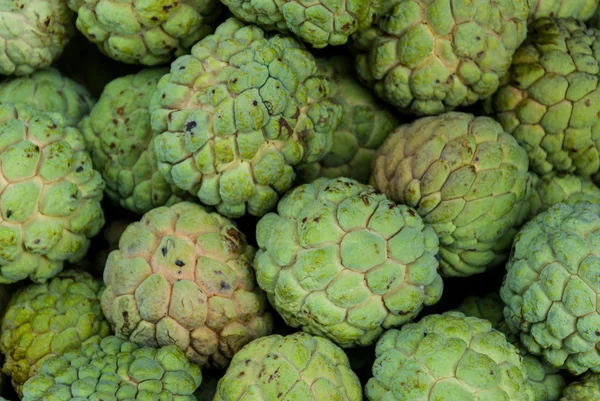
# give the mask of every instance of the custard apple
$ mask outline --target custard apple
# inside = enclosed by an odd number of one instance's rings
[[[578,375],[588,371],[600,372],[600,310],[598,303],[600,288],[598,270],[600,266],[600,205],[587,202],[578,202],[573,205],[560,203],[541,213],[523,227],[515,239],[507,267],[507,274],[499,294],[506,305],[504,311],[505,319],[511,331],[520,333],[520,341],[531,354],[540,355],[552,366],[567,369],[572,373]]]
[[[528,39],[515,53],[511,69],[497,92],[485,104],[485,111],[498,120],[507,132],[513,135],[529,155],[531,170],[542,176],[556,170],[584,176],[589,176],[600,170],[600,92],[599,88],[600,68],[600,30],[586,28],[585,24],[571,18],[558,20],[543,18],[531,23]]]
[[[300,327],[306,332],[328,338],[343,347],[364,346],[374,343],[385,328],[401,325],[415,318],[425,305],[432,305],[441,299],[443,284],[438,269],[439,240],[433,229],[426,226],[414,209],[403,205],[397,205],[371,187],[347,178],[320,178],[311,183],[299,186],[286,194],[278,204],[276,213],[269,213],[258,222],[256,236],[260,249],[255,256],[255,267],[258,284],[267,294],[271,303],[289,326]]]
[[[239,217],[247,213],[257,216],[263,216],[276,205],[280,195],[291,187],[295,176],[292,166],[302,162],[311,163],[322,159],[330,150],[334,131],[341,120],[342,108],[331,100],[332,90],[330,79],[320,76],[315,58],[291,37],[267,34],[257,26],[244,24],[232,17],[219,26],[214,34],[207,37],[193,47],[191,55],[182,56],[172,63],[170,73],[161,78],[150,106],[153,127],[157,135],[155,149],[160,169],[167,181],[195,195],[204,204],[216,207],[221,214],[230,217]]]
[[[544,17],[548,17],[560,19],[565,18],[574,18],[581,21],[586,21],[593,17],[595,12],[598,7],[600,0],[528,0],[530,9],[529,14],[530,20]]]
[[[589,373],[581,377],[580,381],[571,384],[563,391],[563,396],[559,401],[592,401],[600,399],[600,375],[591,373]]]
[[[75,127],[83,116],[88,114],[95,101],[86,88],[69,78],[63,75],[57,70],[53,68],[45,68],[25,77],[17,77],[0,83],[0,102],[26,103],[43,112],[53,112],[60,113],[65,119],[65,125]]]
[[[110,334],[110,328],[102,313],[99,296],[103,286],[101,281],[94,278],[88,273],[75,270],[68,270],[62,272],[44,284],[30,284],[19,289],[13,296],[1,324],[0,350],[6,357],[2,370],[7,375],[11,377],[13,385],[18,392],[23,384],[31,377],[38,373],[45,361],[52,357],[79,348],[84,344],[97,343]]]
[[[76,27],[88,39],[97,45],[104,54],[120,62],[132,64],[141,64],[151,66],[169,63],[173,58],[187,53],[196,42],[213,32],[224,7],[218,0],[67,0],[69,7],[77,13]]]
[[[465,113],[452,112],[433,117],[425,117],[399,127],[387,139],[377,152],[370,182],[379,190],[385,193],[391,201],[407,205],[416,209],[426,224],[432,227],[440,237],[441,273],[447,276],[467,276],[480,273],[491,267],[501,264],[507,259],[513,236],[516,232],[512,229],[521,214],[521,202],[527,202],[529,185],[528,162],[527,155],[514,138],[504,132],[500,124],[487,117],[476,117]]]
[[[467,317],[459,312],[447,312],[441,315],[436,314],[426,316],[416,323],[407,324],[400,330],[390,329],[378,340],[376,348],[376,360],[373,366],[373,377],[366,383],[365,390],[368,401],[397,401],[412,400],[435,401],[477,401],[490,400],[535,401],[532,389],[527,383],[524,369],[517,349],[507,341],[505,335],[491,327],[491,322],[474,317]]]
[[[145,346],[157,347],[172,344],[179,346],[191,361],[201,366],[208,365],[225,368],[232,356],[246,344],[256,338],[270,334],[273,326],[272,317],[266,309],[267,300],[263,292],[256,286],[252,264],[254,250],[233,222],[215,213],[209,213],[202,206],[187,202],[182,202],[170,207],[159,207],[145,214],[140,221],[129,225],[119,241],[119,249],[110,253],[104,273],[104,280],[107,286],[102,295],[102,308],[117,336]]]
[[[28,75],[39,69],[49,67],[61,54],[64,48],[75,32],[74,22],[74,16],[64,0],[15,0],[11,1],[3,1],[0,5],[0,67],[0,75]]]
[[[358,378],[351,370],[347,356],[341,349],[326,339],[304,333],[296,333],[288,336],[272,335],[255,340],[247,345],[235,355],[224,377],[220,379],[214,401],[235,401],[239,400],[266,401],[290,400],[315,401],[327,400],[344,401],[362,401],[362,390]]]
[[[373,25],[354,34],[353,47],[356,54],[356,69],[360,80],[366,85],[373,88],[377,95],[403,112],[420,115],[436,115],[460,106],[468,106],[493,94],[498,87],[500,79],[507,73],[514,52],[526,37],[529,7],[526,0],[383,0]]]
[[[90,114],[81,121],[80,128],[85,139],[95,167],[102,175],[106,184],[105,191],[110,199],[124,208],[138,214],[142,214],[160,206],[173,204],[183,200],[187,193],[166,182],[163,176],[159,171],[153,151],[152,132],[148,107],[159,80],[169,70],[161,68],[143,70],[139,73],[117,78],[108,84]]]
[[[104,223],[104,216],[100,204],[104,184],[99,173],[92,168],[92,161],[86,150],[83,137],[75,127],[64,127],[64,119],[61,115],[42,113],[25,104],[0,103],[0,283],[11,283],[29,278],[36,283],[43,283],[61,271],[66,261],[75,262],[83,258],[89,246],[89,239],[100,231]]]
[[[62,356],[49,359],[44,364],[40,372],[26,383],[23,389],[24,396],[22,401],[113,400],[162,400],[195,401],[193,394],[202,382],[201,370],[197,365],[190,363],[183,352],[175,345],[166,346],[159,349],[144,347],[111,336],[103,339],[100,344],[89,344],[76,351],[69,352]]]
[[[301,164],[296,167],[297,177],[296,183],[308,183],[319,177],[349,177],[366,184],[370,175],[372,162],[377,149],[398,124],[397,119],[370,91],[362,86],[355,78],[351,60],[344,56],[336,56],[329,59],[323,58],[317,59],[319,70],[333,81],[333,101],[342,107],[342,121],[333,134],[333,145],[330,151],[321,161],[307,164]]]

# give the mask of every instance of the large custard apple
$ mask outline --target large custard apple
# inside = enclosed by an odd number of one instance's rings
[[[83,258],[89,246],[89,238],[98,233],[104,224],[104,216],[100,204],[104,184],[99,173],[93,169],[90,156],[85,149],[84,139],[78,130],[72,127],[64,127],[64,118],[56,113],[50,114],[42,113],[25,104],[0,103],[0,283],[11,283],[29,278],[35,282],[44,282],[61,271],[66,261],[75,262]]]
[[[219,381],[214,401],[235,401],[239,400],[258,401],[300,400],[305,401],[362,401],[362,390],[358,378],[350,368],[348,357],[340,348],[326,339],[304,333],[296,333],[288,336],[272,335],[255,340],[247,345],[235,355],[226,373]]]
[[[79,348],[84,344],[97,343],[110,334],[109,325],[103,315],[99,296],[103,286],[101,281],[94,278],[88,273],[75,270],[68,270],[62,272],[44,284],[32,284],[22,287],[13,295],[1,324],[0,349],[6,358],[2,371],[12,379],[13,386],[18,390],[32,376],[38,373],[46,360],[52,357]]]
[[[356,33],[353,43],[356,54],[356,68],[359,78],[366,85],[373,88],[377,95],[404,112],[420,115],[434,115],[472,104],[493,94],[498,87],[500,79],[507,73],[514,52],[524,40],[527,32],[526,25],[529,8],[526,0],[384,0],[377,13],[378,17],[373,25]]]
[[[412,400],[435,401],[482,401],[486,400],[535,401],[532,389],[527,383],[524,369],[517,349],[507,341],[505,335],[493,328],[490,322],[474,317],[467,317],[459,312],[447,312],[441,315],[430,315],[423,318],[418,322],[405,325],[401,330],[390,329],[378,340],[376,348],[376,360],[373,366],[373,377],[366,383],[365,390],[368,401],[399,401]]]
[[[574,18],[581,21],[586,21],[593,17],[595,12],[598,7],[600,0],[528,0],[530,9],[529,14],[530,20],[535,19],[539,19],[543,17],[548,17],[561,19],[564,18]]]
[[[159,171],[153,150],[153,136],[148,108],[159,79],[169,70],[161,68],[145,69],[138,73],[120,77],[107,84],[98,102],[92,109],[91,113],[81,121],[80,128],[88,146],[95,167],[102,175],[106,184],[105,192],[112,201],[133,212],[141,214],[159,206],[168,205],[181,201],[186,192],[166,182],[163,176]]]
[[[491,293],[483,297],[473,296],[468,297],[459,305],[458,310],[467,316],[471,316],[487,320],[491,323],[493,328],[501,332],[506,335],[507,340],[517,348],[522,357],[522,362],[525,370],[527,383],[532,387],[535,395],[534,401],[558,401],[562,391],[566,385],[566,381],[558,368],[553,367],[541,360],[536,356],[529,354],[525,348],[520,344],[519,337],[516,333],[511,332],[504,319],[504,305],[498,293]]]
[[[1,1],[0,6],[0,70],[1,75],[28,75],[41,68],[49,67],[61,54],[64,48],[75,32],[74,17],[65,0],[13,0],[11,1]]]
[[[276,213],[269,213],[258,222],[256,236],[260,249],[255,256],[255,267],[258,284],[267,294],[271,303],[289,326],[302,328],[306,332],[327,337],[343,347],[364,346],[374,343],[384,329],[401,325],[415,318],[425,305],[435,304],[442,296],[443,284],[438,269],[439,240],[433,229],[426,226],[415,210],[407,206],[397,205],[371,187],[347,178],[320,178],[311,183],[299,186],[286,194],[278,204]]]
[[[600,375],[592,373],[588,373],[581,377],[580,381],[572,383],[564,390],[563,395],[560,401],[589,401],[600,400]]]
[[[600,170],[600,30],[586,28],[585,24],[572,19],[556,19],[542,18],[531,23],[527,40],[515,53],[511,69],[496,94],[486,102],[486,108],[527,151],[532,171],[543,175],[556,170],[584,176],[589,176]]]
[[[440,238],[441,272],[447,276],[467,276],[481,272],[506,260],[512,241],[512,229],[520,215],[522,202],[526,202],[530,187],[527,155],[514,138],[504,132],[500,124],[487,117],[476,117],[466,113],[451,112],[434,117],[425,117],[399,127],[391,134],[378,151],[375,160],[371,183],[395,202],[407,205],[416,209],[426,223],[436,231]]]
[[[45,362],[40,372],[24,385],[22,401],[27,401],[112,400],[162,400],[195,401],[193,394],[203,381],[200,367],[188,361],[185,354],[176,346],[172,345],[159,348],[141,347],[133,343],[111,336],[105,338],[98,344],[89,344],[76,351],[69,352],[62,356],[52,358]]]
[[[24,77],[16,77],[0,83],[0,101],[16,103],[26,103],[44,112],[53,112],[60,113],[65,119],[65,125],[76,127],[81,118],[89,113],[95,101],[86,88],[69,78],[63,75],[57,70],[53,68],[46,68]]]
[[[213,32],[224,7],[218,0],[67,0],[69,7],[77,13],[76,27],[88,39],[97,45],[104,54],[120,62],[132,64],[155,65],[166,64],[176,57],[187,53],[196,42]]]
[[[214,34],[207,37],[194,46],[190,55],[182,56],[173,62],[170,72],[160,80],[150,107],[153,127],[158,135],[155,146],[160,170],[168,181],[193,194],[204,204],[216,207],[219,212],[229,217],[239,217],[247,213],[261,217],[276,205],[279,195],[290,188],[295,177],[292,166],[302,162],[311,163],[322,159],[330,150],[334,131],[341,120],[342,108],[331,101],[332,91],[330,80],[320,75],[315,58],[291,37],[267,34],[257,26],[244,24],[232,17],[219,26]]]
[[[140,221],[130,225],[121,236],[118,249],[110,254],[103,274],[107,287],[102,296],[102,308],[117,336],[140,344],[154,347],[172,344],[179,346],[192,361],[202,366],[208,364],[219,368],[226,367],[232,356],[246,344],[256,338],[270,334],[273,325],[271,314],[266,310],[267,302],[265,295],[256,285],[252,265],[254,250],[233,222],[217,214],[206,211],[202,206],[187,202],[182,202],[170,207],[159,207],[145,214]]]
[[[510,258],[506,267],[507,273],[500,294],[505,304],[504,315],[511,331],[520,332],[520,341],[532,355],[540,355],[552,366],[564,368],[577,375],[589,371],[600,372],[600,307],[598,303],[600,289],[599,272],[600,264],[600,205],[579,201],[572,206],[562,203],[553,206],[545,212],[541,213],[523,227],[515,239]]]
[[[372,162],[376,151],[393,129],[397,127],[398,121],[388,108],[375,98],[371,91],[365,88],[355,79],[351,58],[343,56],[335,56],[331,58],[321,58],[317,60],[320,71],[332,79],[333,95],[333,101],[342,107],[342,119],[340,124],[333,134],[333,145],[330,152],[319,162],[298,165],[296,169],[297,175],[297,183],[308,183],[319,177],[349,177],[366,184],[370,175]]]

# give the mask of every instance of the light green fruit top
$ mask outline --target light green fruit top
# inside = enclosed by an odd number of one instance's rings
[[[379,0],[260,0],[256,1],[248,0],[223,0],[223,4],[227,5],[233,15],[243,21],[259,25],[267,30],[277,30],[285,33],[290,32],[297,36],[300,40],[307,43],[315,48],[322,48],[328,45],[344,45],[350,36],[360,29],[368,27],[372,22]]]
[[[1,371],[12,378],[13,385],[19,392],[24,383],[31,377],[38,373],[45,361],[52,357],[79,348],[84,344],[97,343],[110,334],[110,328],[102,313],[99,296],[103,286],[101,281],[94,278],[89,273],[73,270],[60,272],[61,273],[44,284],[31,284],[18,290],[13,296],[1,324],[0,350],[7,357]]]
[[[425,117],[399,127],[391,134],[377,152],[370,181],[378,189],[388,195],[390,200],[414,207],[423,218],[424,222],[434,228],[440,238],[441,270],[445,276],[467,276],[480,273],[491,267],[501,264],[507,259],[513,235],[509,235],[521,214],[521,203],[526,201],[529,187],[528,161],[526,152],[513,137],[505,133],[499,123],[487,117],[477,117],[464,113],[452,112],[433,117]]]
[[[81,121],[80,128],[84,136],[95,167],[101,174],[106,184],[106,192],[110,199],[124,208],[138,214],[142,214],[154,208],[179,202],[186,196],[185,192],[167,183],[158,169],[152,148],[153,135],[148,107],[159,80],[169,70],[165,68],[143,69],[140,73],[117,78],[108,84],[90,114]]]
[[[563,395],[560,401],[592,401],[600,399],[600,374],[589,373],[582,376],[580,380],[571,384],[564,390]]]
[[[195,43],[214,31],[215,26],[223,10],[222,4],[216,0],[68,0],[69,7],[77,13],[76,27],[106,55],[120,62],[131,64],[141,64],[151,66],[169,63],[175,57],[186,54]]]
[[[376,99],[372,92],[360,84],[355,77],[351,59],[344,56],[335,56],[329,59],[323,58],[317,60],[320,71],[332,79],[333,87],[333,101],[341,106],[343,115],[340,124],[333,134],[333,145],[330,152],[319,162],[298,165],[295,169],[297,173],[296,183],[305,183],[310,182],[319,177],[348,177],[367,184],[371,171],[372,161],[377,149],[398,124],[397,119],[383,103]]]
[[[346,354],[337,346],[324,338],[303,333],[296,333],[288,336],[272,335],[258,339],[250,343],[235,355],[224,377],[220,379],[214,401],[234,401],[241,400],[264,401],[287,400],[318,401],[326,400],[347,401],[362,401],[362,391],[358,377],[352,371]]]
[[[64,127],[64,118],[58,114],[41,113],[25,104],[0,103],[0,283],[11,283],[29,278],[35,282],[44,282],[62,270],[65,261],[74,262],[84,257],[89,246],[89,239],[98,233],[104,224],[104,216],[100,204],[104,183],[99,173],[92,168],[91,158],[85,149],[84,138],[76,128]]]
[[[553,206],[537,216],[523,227],[515,239],[510,258],[506,266],[507,275],[500,291],[501,298],[507,306],[503,312],[511,331],[520,332],[521,343],[532,355],[540,355],[552,366],[567,369],[572,373],[578,375],[590,370],[600,372],[600,356],[597,350],[600,344],[598,295],[600,291],[598,276],[600,241],[600,206],[585,202],[578,202],[572,206],[562,203]]]
[[[482,0],[476,1],[454,0],[384,0],[377,13],[378,18],[373,25],[355,33],[353,44],[356,54],[356,69],[360,80],[373,89],[377,95],[403,112],[420,115],[436,115],[460,106],[468,106],[493,94],[498,87],[500,78],[507,73],[514,52],[524,40],[527,33],[526,24],[529,8],[526,0]]]
[[[195,401],[193,394],[202,382],[202,375],[199,366],[189,362],[185,354],[174,345],[158,348],[142,347],[111,336],[105,338],[98,344],[88,344],[77,351],[69,352],[59,357],[52,358],[45,362],[40,372],[24,385],[22,401],[110,400],[115,401],[136,400],[145,401],[162,400]]]
[[[150,107],[153,128],[158,135],[155,146],[160,170],[168,181],[193,194],[204,204],[216,207],[220,213],[229,217],[239,217],[247,213],[261,217],[276,205],[279,195],[290,188],[295,177],[292,167],[301,162],[315,162],[324,157],[331,148],[333,133],[341,120],[342,108],[331,101],[332,91],[330,80],[320,75],[315,58],[293,38],[280,35],[269,35],[257,26],[244,24],[232,17],[219,26],[214,34],[207,37],[194,46],[191,54],[178,58],[171,66],[171,72],[160,80]]]
[[[441,298],[443,283],[437,270],[439,265],[439,240],[432,228],[426,226],[414,209],[403,205],[396,205],[371,187],[347,178],[326,179],[320,178],[310,184],[301,185],[286,194],[278,204],[276,213],[268,213],[257,224],[256,237],[260,249],[255,256],[255,267],[258,284],[267,294],[271,303],[289,326],[302,328],[306,332],[327,337],[343,347],[364,346],[374,343],[384,329],[401,325],[415,318],[425,305],[433,305]]]
[[[26,103],[44,112],[53,112],[60,113],[65,119],[65,125],[75,127],[83,116],[88,114],[95,101],[86,88],[69,78],[63,75],[57,70],[53,68],[45,68],[25,77],[17,77],[0,83],[0,101],[19,103]]]
[[[406,400],[445,401],[507,400],[516,401],[535,401],[532,390],[526,383],[524,370],[518,350],[506,340],[504,334],[493,329],[490,322],[474,317],[467,317],[459,312],[447,312],[441,315],[432,315],[426,316],[416,323],[407,324],[400,330],[388,330],[379,340],[376,347],[376,358],[373,368],[373,378],[369,379],[365,387],[366,398],[371,401],[402,401]]]
[[[102,295],[102,308],[116,335],[142,345],[155,347],[174,344],[180,347],[191,361],[201,366],[226,367],[233,355],[253,339],[270,334],[273,327],[272,316],[268,310],[265,294],[256,286],[252,264],[254,250],[233,222],[194,203],[182,202],[169,207],[159,207],[145,214],[140,221],[129,225],[120,238],[119,249],[110,253],[103,278],[107,286]]]
[[[593,16],[600,2],[599,0],[528,0],[530,8],[529,16],[530,20],[537,19],[544,17],[548,17],[560,19],[565,18],[574,18],[581,21],[587,21]]]
[[[74,16],[64,0],[1,0],[0,5],[0,37],[2,41],[2,49],[0,53],[0,75],[28,75],[39,69],[48,67],[59,57],[67,43],[75,33],[75,29],[73,25]]]

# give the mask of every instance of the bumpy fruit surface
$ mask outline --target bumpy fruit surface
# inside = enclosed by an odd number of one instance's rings
[[[367,27],[371,24],[376,7],[380,0],[308,0],[261,0],[257,1],[247,0],[223,0],[223,2],[236,17],[245,22],[256,24],[267,30],[278,30],[285,33],[290,32],[296,35],[299,39],[315,48],[322,48],[328,45],[344,45],[350,36],[358,30]]]
[[[69,78],[63,75],[57,70],[53,68],[45,68],[25,77],[17,77],[0,83],[0,101],[16,103],[26,103],[43,112],[53,112],[60,113],[65,119],[65,125],[75,127],[83,116],[88,114],[95,101],[86,88]]]
[[[250,343],[235,355],[224,377],[220,379],[214,401],[225,401],[248,400],[256,401],[291,400],[316,401],[325,400],[348,401],[362,401],[362,390],[358,378],[352,371],[347,357],[341,349],[326,339],[304,333],[296,333],[288,336],[272,335],[258,339]]]
[[[302,164],[296,167],[297,177],[296,183],[308,183],[319,177],[346,177],[355,179],[360,182],[367,183],[371,170],[372,161],[377,149],[398,124],[397,118],[367,89],[362,86],[355,78],[351,59],[344,56],[336,56],[329,59],[321,58],[317,60],[320,71],[332,79],[333,87],[333,101],[342,107],[342,119],[340,124],[333,134],[333,145],[330,152],[319,162],[307,164]]]
[[[559,401],[591,401],[600,399],[600,375],[591,373],[582,376],[580,380],[569,385],[563,392],[563,396]]]
[[[529,19],[539,19],[543,17],[548,17],[561,19],[564,18],[574,18],[581,21],[587,21],[593,16],[599,4],[599,0],[528,0],[530,8],[529,15]]]
[[[68,0],[69,7],[77,13],[76,27],[106,55],[118,61],[131,64],[158,65],[170,62],[174,56],[185,54],[199,40],[212,33],[223,8],[222,4],[217,0],[143,0],[139,1],[127,0]]]
[[[182,56],[173,62],[170,73],[160,80],[150,108],[153,126],[158,136],[155,147],[160,169],[167,180],[198,197],[206,205],[215,206],[219,212],[229,217],[239,217],[247,213],[261,217],[276,205],[279,195],[290,188],[295,177],[292,166],[302,162],[312,163],[324,157],[331,147],[333,132],[341,120],[341,107],[331,101],[330,80],[321,76],[314,57],[291,37],[267,35],[260,27],[245,24],[233,18],[220,25],[214,34],[207,37],[194,46],[190,55]]]
[[[598,276],[600,241],[600,206],[585,202],[579,202],[572,206],[562,203],[554,206],[537,216],[523,227],[517,236],[507,266],[507,274],[500,293],[506,306],[504,314],[511,331],[520,332],[520,340],[530,353],[542,356],[550,365],[567,369],[574,374],[581,374],[589,370],[600,372],[600,317],[598,302],[600,287]]]
[[[439,301],[443,288],[442,280],[437,271],[439,244],[435,231],[425,225],[414,209],[403,205],[396,205],[371,187],[347,178],[328,179],[320,178],[310,184],[298,186],[283,197],[277,207],[277,213],[269,213],[258,222],[256,236],[260,249],[255,258],[258,284],[267,294],[271,303],[289,326],[301,328],[308,333],[324,336],[344,347],[373,344],[385,328],[401,325],[416,317],[424,305],[431,305]]]
[[[202,382],[201,370],[197,365],[190,363],[183,352],[174,345],[166,346],[159,349],[144,347],[111,336],[104,338],[100,344],[89,344],[77,351],[69,352],[62,356],[52,358],[45,362],[40,373],[27,382],[23,389],[24,396],[21,401],[40,401],[53,400],[58,401],[81,400],[164,400],[195,401],[193,394]]]
[[[97,234],[104,224],[104,216],[100,204],[104,184],[99,173],[92,168],[92,161],[86,150],[83,137],[77,129],[64,126],[64,119],[58,113],[50,114],[42,113],[24,104],[0,103],[0,283],[10,283],[29,278],[35,282],[44,282],[62,270],[65,261],[74,262],[83,258],[89,246],[89,238]]]
[[[368,382],[365,388],[367,399],[371,401],[389,401],[422,400],[426,401],[491,400],[534,401],[532,390],[525,382],[525,372],[517,349],[506,341],[504,334],[492,328],[490,322],[473,317],[467,317],[459,312],[448,312],[441,315],[428,315],[418,322],[405,325],[401,330],[393,329],[385,332],[376,345],[376,360],[373,366],[373,377]]]
[[[515,54],[510,72],[505,78],[500,88],[486,104],[486,111],[491,113],[503,126],[526,149],[529,156],[531,170],[542,175],[555,171],[561,171],[589,177],[600,169],[600,89],[598,85],[600,77],[600,54],[597,49],[600,38],[600,31],[586,28],[585,24],[572,19],[557,20],[542,18],[531,23],[529,37]]]
[[[68,42],[75,32],[73,24],[74,16],[64,0],[18,0],[13,1],[3,1],[0,5],[0,38],[2,39],[0,49],[0,75],[28,75],[39,69],[50,66],[60,55]]]
[[[166,182],[163,176],[159,171],[153,151],[153,136],[148,108],[159,79],[169,70],[161,68],[143,70],[139,73],[117,78],[108,84],[90,114],[81,121],[80,127],[93,160],[94,167],[101,173],[106,185],[105,191],[111,200],[126,209],[141,214],[160,206],[172,204],[182,200],[186,193]]]
[[[140,221],[130,225],[121,236],[118,249],[109,255],[103,278],[107,286],[102,296],[102,308],[117,336],[140,344],[154,347],[175,344],[183,350],[191,361],[200,365],[210,364],[216,367],[225,367],[235,352],[254,339],[269,334],[272,329],[272,316],[265,309],[267,302],[265,295],[255,284],[254,274],[251,263],[255,252],[234,223],[216,213],[209,213],[202,206],[187,202],[182,202],[173,206],[156,208],[144,215]]]
[[[101,281],[84,272],[71,270],[64,271],[44,284],[32,284],[19,289],[13,296],[1,324],[0,349],[6,358],[2,371],[11,377],[13,385],[17,390],[31,377],[39,372],[45,361],[52,357],[79,348],[84,344],[97,343],[110,334],[110,328],[102,313],[99,296],[103,286]]]
[[[436,115],[460,106],[467,106],[494,93],[498,87],[499,81],[507,72],[514,52],[524,40],[527,32],[526,23],[529,8],[526,0],[499,1],[493,0],[467,1],[463,0],[384,0],[377,13],[378,17],[373,25],[358,32],[354,38],[354,46],[357,54],[356,67],[359,78],[366,85],[373,88],[376,94],[402,111],[420,115]]]
[[[466,276],[479,273],[506,260],[512,241],[511,229],[516,223],[521,211],[521,203],[527,200],[529,181],[527,154],[510,135],[506,134],[498,123],[488,117],[475,117],[469,114],[453,112],[438,116],[422,118],[410,124],[402,125],[393,132],[379,149],[375,159],[371,182],[375,187],[385,193],[392,201],[414,207],[423,218],[424,222],[434,228],[440,238],[441,272],[448,276]]]

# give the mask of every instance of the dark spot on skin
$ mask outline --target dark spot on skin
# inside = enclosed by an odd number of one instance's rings
[[[161,252],[164,258],[167,254],[167,247],[163,247],[161,250]]]
[[[230,284],[226,283],[225,281],[221,281],[220,286],[221,290],[230,290],[231,288]]]
[[[185,66],[180,66],[179,71],[180,69],[180,71],[185,69]]]
[[[77,173],[81,173],[83,170],[83,166],[79,166],[76,170]]]
[[[163,11],[167,12],[169,10],[174,7],[171,5],[166,5],[162,7]]]
[[[122,115],[124,114],[124,107],[120,106],[122,107],[117,108],[117,114]]]
[[[180,269],[178,272],[179,275],[183,273],[182,272]]]
[[[494,373],[491,369],[490,372],[489,372],[492,377],[494,374]]]
[[[124,311],[122,314],[123,319],[124,323],[124,326],[128,326],[129,321],[128,320],[128,312]]]
[[[175,263],[178,267],[182,267],[185,266],[185,263],[179,260],[176,260]]]
[[[214,272],[216,273],[214,274],[218,275],[222,275],[223,274],[221,270],[218,270]]]
[[[163,98],[166,98],[166,94],[164,92],[161,97],[161,98],[165,99]]]
[[[237,83],[238,79],[236,78],[235,77],[232,81],[232,83]]]
[[[319,217],[316,217],[316,219],[315,217],[313,221],[316,223],[319,223],[320,220]]]
[[[244,371],[240,371],[242,372],[238,373],[237,377],[238,379],[243,377],[245,374],[245,372]]]
[[[302,223],[306,223],[307,222],[307,218],[306,217],[302,219]]]
[[[117,119],[112,119],[112,123],[115,125],[119,124],[118,123]]]
[[[478,35],[476,38],[477,41],[480,41],[481,39],[480,35],[479,37]]]
[[[113,149],[117,146],[116,145],[115,143],[111,143],[110,146],[111,149]]]
[[[479,57],[479,58],[483,56],[485,53],[484,51],[481,51],[477,53],[477,57]]]
[[[226,231],[227,235],[228,235],[237,241],[240,242],[242,241],[242,237],[241,233],[237,230],[233,228],[230,228]]]
[[[7,218],[10,218],[12,216],[13,212],[11,210],[7,210]]]
[[[435,83],[436,82],[438,85],[440,83],[439,79],[436,79]]]
[[[255,100],[252,102],[253,106],[257,106],[258,104],[259,103]]]
[[[44,25],[47,27],[48,27],[50,23],[50,19],[48,18],[47,17],[44,21]]]
[[[156,21],[159,19],[155,16],[154,16],[152,17],[151,18],[152,21]]]
[[[600,336],[600,330],[597,330],[595,333],[596,336]]]
[[[586,107],[589,107],[591,105],[591,101],[588,99],[586,99],[584,103]]]
[[[280,62],[282,62],[282,58],[280,57],[279,57],[276,59]]]
[[[35,241],[34,239],[34,244],[40,244],[41,240],[40,242],[40,239],[36,239]]]
[[[187,122],[185,127],[186,131],[190,131],[197,126],[197,123],[194,121],[191,121]]]
[[[415,217],[416,215],[414,211],[414,210],[411,209],[407,209],[407,213],[411,215],[411,217]]]

